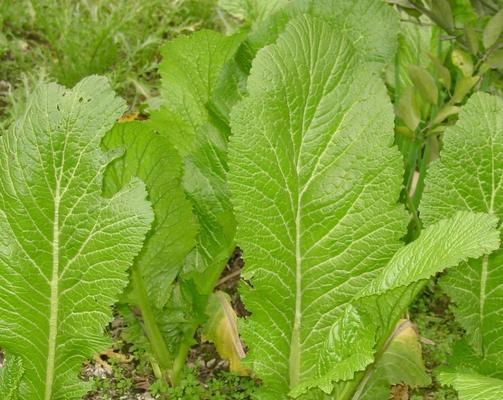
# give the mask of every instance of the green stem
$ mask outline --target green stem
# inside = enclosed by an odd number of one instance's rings
[[[143,279],[140,272],[137,268],[133,267],[132,272],[132,282],[133,288],[137,295],[138,303],[143,320],[145,333],[148,338],[154,355],[156,360],[164,374],[169,368],[169,361],[171,358],[170,354],[158,325],[155,320],[155,316],[151,305],[149,301]]]
[[[178,353],[174,361],[173,366],[170,373],[170,381],[173,386],[177,386],[179,383],[185,366],[185,362],[190,348],[190,344],[184,341],[180,346]],[[190,331],[196,330],[195,329]]]

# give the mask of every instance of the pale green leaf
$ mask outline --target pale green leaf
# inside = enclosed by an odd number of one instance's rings
[[[451,59],[453,64],[460,69],[465,77],[471,77],[474,71],[474,67],[472,57],[469,53],[459,49],[454,49],[451,55]]]
[[[503,213],[503,99],[483,93],[474,94],[461,110],[459,119],[455,126],[448,128],[444,135],[444,145],[441,155],[441,160],[434,163],[429,172],[421,205],[421,216],[427,226],[463,210],[490,213],[501,220]],[[503,252],[501,249],[490,255],[470,262],[448,272],[441,282],[443,287],[454,303],[456,317],[466,331],[466,340],[482,358],[495,361],[503,359],[503,309],[500,302],[503,297]]]
[[[432,122],[434,124],[439,124],[443,122],[444,120],[453,115],[455,115],[459,113],[459,107],[455,106],[446,105],[436,114]]]
[[[467,77],[463,77],[458,80],[456,85],[452,99],[451,98],[452,103],[457,104],[462,102],[467,94],[472,90],[475,85],[476,85],[480,78],[479,76],[469,76]]]
[[[503,49],[500,49],[490,54],[486,61],[488,65],[492,68],[499,69],[503,70]]]
[[[459,400],[501,400],[503,397],[503,380],[488,377],[472,373],[441,372],[439,375],[439,381],[445,385],[449,385],[454,387],[458,393]]]
[[[408,73],[414,85],[418,90],[422,98],[432,104],[436,104],[438,100],[438,90],[435,81],[429,72],[424,68],[414,65],[408,65]]]
[[[150,123],[161,128],[162,133],[167,135],[183,158],[192,152],[197,145],[196,132],[200,127],[208,122],[208,115],[207,104],[211,98],[213,90],[217,84],[219,75],[224,65],[230,60],[241,40],[241,35],[225,36],[217,32],[209,31],[200,31],[186,37],[181,37],[167,43],[162,49],[163,61],[159,68],[162,80],[161,94],[163,98],[163,107],[152,114]]]
[[[222,67],[234,54],[241,40],[241,35],[225,36],[217,32],[204,30],[195,33],[189,36],[177,38],[168,42],[162,49],[163,60],[159,67],[162,82],[161,91],[165,109],[164,113],[172,114],[171,118],[179,119],[189,127],[178,131],[176,126],[165,125],[164,130],[168,129],[169,138],[177,148],[183,158],[190,153],[196,144],[196,130],[208,122],[208,113],[206,106],[211,97],[212,91]]]
[[[501,35],[503,31],[503,7],[490,19],[485,28],[483,32],[483,43],[485,48],[487,49],[492,46],[497,42]]]
[[[78,378],[82,363],[96,352],[103,350],[108,342],[101,332],[111,319],[111,309],[127,282],[127,270],[140,250],[145,235],[153,218],[152,212],[146,200],[144,185],[137,179],[133,179],[119,192],[111,198],[101,197],[103,173],[112,155],[105,155],[100,149],[100,140],[125,109],[125,102],[116,98],[104,78],[89,77],[70,90],[54,84],[41,87],[31,97],[25,113],[0,139],[0,344],[10,354],[22,358],[24,370],[19,396],[24,400],[57,400],[80,399],[89,386]]]
[[[400,97],[397,110],[397,114],[411,131],[415,131],[421,120],[420,121],[419,111],[417,105],[413,96],[412,87],[408,87],[403,90]]]
[[[249,45],[256,51],[268,44],[273,43],[284,29],[287,22],[298,16],[305,14],[324,19],[338,30],[353,38],[354,42],[359,44],[356,48],[366,60],[376,62],[382,65],[390,63],[393,59],[397,45],[397,37],[399,29],[399,17],[395,10],[383,1],[378,0],[293,0],[289,5],[273,15],[254,31],[249,40]]]
[[[464,33],[468,47],[471,53],[476,55],[479,51],[480,46],[479,45],[479,34],[478,34],[473,26],[466,24],[464,28],[465,32]]]
[[[454,27],[454,21],[452,11],[452,9],[450,5],[449,0],[435,0],[431,2],[431,11],[436,18],[436,20],[440,21],[440,26],[450,32]]]

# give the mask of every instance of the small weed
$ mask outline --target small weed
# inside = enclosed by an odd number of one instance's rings
[[[212,378],[205,383],[201,383],[198,376],[198,370],[187,368],[184,378],[177,387],[171,387],[159,380],[150,386],[149,391],[155,397],[162,400],[235,400],[244,400],[249,399],[257,384],[254,380],[248,377],[241,377],[235,374],[224,371],[220,371]]]
[[[417,325],[420,335],[427,340],[422,346],[425,365],[428,371],[430,371],[439,366],[446,363],[447,359],[452,352],[454,343],[461,338],[463,330],[455,320],[454,315],[449,307],[450,303],[450,299],[441,289],[436,280],[431,280],[425,288],[422,293],[412,305],[410,310],[411,318]],[[455,391],[451,388],[441,386],[433,374],[431,387],[417,389],[415,394],[412,400],[457,400],[458,398]]]

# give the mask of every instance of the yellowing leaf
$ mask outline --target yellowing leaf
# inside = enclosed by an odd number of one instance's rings
[[[391,385],[405,383],[412,387],[428,385],[430,382],[430,378],[426,372],[423,361],[421,347],[418,336],[413,324],[407,320],[401,320],[398,324],[388,348],[381,359],[380,364],[385,370]]]
[[[119,118],[119,122],[130,122],[139,119],[139,113],[137,112],[133,112],[135,113],[125,114]]]
[[[467,53],[458,49],[452,51],[451,57],[452,63],[461,70],[464,76],[469,77],[473,74],[473,62],[471,56]]]
[[[388,339],[385,350],[375,366],[375,371],[367,385],[362,400],[372,400],[388,398],[391,385],[406,385],[414,388],[429,385],[432,381],[427,373],[423,362],[421,345],[414,325],[409,320],[403,319],[398,322],[394,331]]]
[[[225,293],[221,291],[217,291],[210,296],[207,308],[207,312],[209,319],[205,326],[203,335],[205,339],[214,343],[219,354],[223,358],[229,361],[230,365],[230,370],[241,375],[248,375],[249,371],[241,365],[241,359],[244,358],[245,354],[238,332],[237,325],[237,316],[231,305],[230,297]]]
[[[424,68],[413,65],[409,65],[408,69],[408,73],[415,86],[418,90],[422,97],[427,101],[432,104],[437,104],[438,90],[436,84],[433,78],[429,72]]]

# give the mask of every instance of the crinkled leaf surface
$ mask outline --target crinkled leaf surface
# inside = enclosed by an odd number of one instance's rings
[[[18,395],[22,377],[23,377],[24,371],[22,360],[20,357],[12,356],[8,356],[3,365],[0,369],[0,398],[4,400],[16,400],[20,399]]]
[[[230,179],[234,202],[240,224],[238,242],[244,248],[247,264],[245,276],[252,281],[253,288],[243,287],[244,302],[253,315],[243,326],[244,341],[252,348],[247,357],[252,368],[266,383],[257,398],[285,397],[287,391],[315,375],[321,348],[328,339],[334,321],[342,317],[345,304],[371,280],[374,271],[383,266],[400,246],[399,239],[406,230],[407,219],[404,209],[396,204],[401,186],[401,164],[399,152],[392,147],[393,113],[383,85],[370,68],[365,67],[349,42],[328,24],[311,17],[301,17],[290,24],[277,43],[260,51],[254,62],[248,86],[250,96],[233,112],[230,157]]]
[[[169,129],[168,134],[183,158],[193,150],[197,143],[196,138],[196,132],[200,127],[208,122],[208,113],[206,105],[211,97],[212,91],[222,67],[233,56],[241,40],[241,35],[225,36],[217,32],[204,30],[185,37],[181,37],[168,42],[162,49],[163,61],[159,68],[162,80],[161,94],[163,98],[164,106],[159,113],[168,115],[165,119],[178,119],[179,123],[172,128],[168,126],[163,129]],[[186,129],[178,129],[182,126]]]
[[[256,51],[264,46],[273,42],[284,29],[287,22],[303,14],[308,14],[315,17],[322,18],[340,32],[343,32],[353,39],[356,49],[364,59],[383,65],[393,61],[397,45],[397,36],[399,29],[399,17],[395,10],[383,1],[379,0],[294,0],[269,18],[252,33],[248,41],[251,48]]]
[[[217,96],[212,100],[225,115],[246,92],[243,87],[246,82],[252,62],[258,50],[274,42],[283,31],[289,21],[301,15],[306,14],[323,19],[335,27],[339,31],[351,36],[357,45],[356,49],[363,58],[381,65],[392,62],[397,45],[397,38],[399,27],[399,17],[394,9],[380,0],[295,0],[287,3],[276,1],[268,2],[268,10],[279,9],[265,20],[257,24],[240,47],[233,60],[227,64],[217,83],[216,92]],[[284,3],[283,8],[271,7],[273,3],[277,5]]]
[[[125,108],[124,102],[115,96],[104,78],[91,77],[82,81],[70,91],[54,84],[41,87],[32,96],[26,112],[0,139],[0,344],[10,354],[21,357],[25,371],[21,382],[20,397],[25,400],[80,399],[87,387],[78,377],[82,362],[108,344],[101,332],[111,318],[111,307],[127,282],[127,269],[139,251],[153,216],[147,201],[144,186],[138,179],[133,179],[126,187],[111,198],[101,196],[103,174],[109,159],[100,149],[100,141]]]
[[[439,373],[439,381],[444,384],[453,386],[458,391],[459,400],[499,400],[503,398],[503,380],[488,377],[472,373],[460,373],[443,372]]]
[[[242,39],[241,34],[227,37],[215,32],[202,31],[188,37],[179,38],[167,44],[163,50],[164,60],[160,68],[163,85],[162,92],[166,108],[158,112],[167,119],[174,115],[187,129],[178,132],[167,123],[162,131],[177,148],[185,162],[184,187],[191,202],[200,228],[195,249],[186,259],[185,272],[196,272],[190,277],[196,280],[203,292],[211,293],[214,284],[232,250],[235,227],[235,223],[227,188],[227,144],[228,128],[211,118],[206,107],[223,66],[233,55]],[[155,114],[152,122],[157,123],[158,118]]]
[[[471,97],[460,113],[459,121],[445,132],[441,159],[430,167],[421,206],[421,216],[426,224],[431,224],[442,218],[448,217],[461,210],[467,210],[490,213],[501,219],[503,215],[503,99],[483,93],[477,93]],[[482,358],[499,365],[503,369],[503,302],[503,250],[498,250],[490,255],[465,263],[461,267],[448,272],[441,282],[442,286],[454,303],[456,317],[466,331],[465,339]]]
[[[494,215],[479,213],[459,212],[449,219],[444,219],[424,229],[419,238],[401,249],[393,257],[389,263],[363,291],[361,295],[370,295],[381,294],[391,289],[409,285],[421,279],[428,279],[436,273],[448,268],[457,266],[461,261],[465,261],[469,258],[477,258],[499,248],[499,232],[496,228],[498,220]]]
[[[396,273],[387,283],[385,297],[379,297],[370,289],[362,299],[365,289],[391,261],[395,253],[403,246],[400,239],[406,231],[407,216],[397,201],[401,187],[402,165],[399,151],[393,147],[393,112],[383,84],[376,76],[377,64],[366,64],[348,40],[329,24],[317,18],[302,16],[291,22],[275,44],[261,50],[255,59],[248,83],[249,96],[233,110],[230,155],[230,183],[239,226],[238,243],[245,251],[247,266],[244,273],[252,286],[242,288],[244,302],[253,315],[243,325],[243,334],[250,351],[247,357],[252,370],[265,382],[256,397],[262,399],[285,398],[288,392],[296,396],[316,387],[329,394],[335,381],[349,380],[371,362],[375,346],[396,323],[397,305],[418,288],[406,286],[424,277],[413,273],[403,282]],[[465,220],[459,219],[447,223],[450,230],[438,223],[423,240],[435,252],[446,250],[441,246],[434,246],[435,241],[453,233],[458,224],[462,233],[479,218]],[[482,217],[481,239],[496,236],[494,217]],[[404,250],[406,259],[415,263],[422,254],[416,246]],[[458,262],[469,255],[482,254],[481,249],[457,251]],[[366,304],[378,313],[362,311],[361,304]],[[387,320],[382,330],[375,324]]]
[[[194,246],[197,233],[197,226],[193,216],[191,203],[186,197],[182,185],[182,161],[170,141],[155,131],[146,122],[119,123],[106,135],[103,144],[105,149],[123,148],[124,155],[113,161],[107,169],[104,183],[104,191],[108,194],[116,193],[122,186],[134,177],[139,177],[145,183],[155,215],[155,219],[141,253],[135,260],[135,267],[140,269],[151,302],[158,310],[166,304],[170,292],[169,288],[183,267],[184,259]]]

